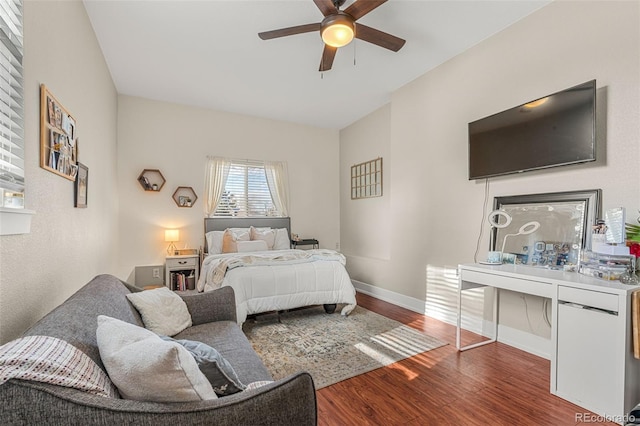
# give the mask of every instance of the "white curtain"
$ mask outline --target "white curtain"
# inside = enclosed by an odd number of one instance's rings
[[[265,161],[264,166],[266,179],[275,208],[285,217],[289,215],[289,193],[288,176],[287,163],[285,162]]]
[[[211,217],[214,213],[219,203],[225,187],[229,173],[231,162],[229,159],[218,157],[207,157],[208,159],[205,175],[204,192],[204,206],[206,217]]]

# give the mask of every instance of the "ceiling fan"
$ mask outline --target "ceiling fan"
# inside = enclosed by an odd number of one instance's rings
[[[337,49],[350,43],[354,37],[396,52],[405,45],[405,40],[389,34],[356,22],[356,21],[388,0],[357,0],[343,11],[339,9],[347,0],[313,0],[324,16],[322,22],[302,25],[258,33],[261,39],[265,40],[315,31],[319,31],[325,45],[320,64],[319,71],[327,71],[331,69]]]

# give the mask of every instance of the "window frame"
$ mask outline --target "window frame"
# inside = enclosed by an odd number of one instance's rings
[[[230,160],[229,173],[220,201],[211,217],[278,217],[282,216],[282,212],[277,211],[266,177],[265,164],[263,161],[250,160]],[[258,189],[251,187],[250,169],[259,169],[264,180],[259,184],[263,185],[259,194],[251,192]],[[269,206],[262,210],[261,214],[254,214],[260,210],[250,205],[266,201],[265,190],[268,195],[268,200]],[[228,207],[232,201],[229,200],[234,196],[243,198],[232,202],[240,206],[235,212],[230,211],[234,207]],[[239,174],[238,169],[242,169],[242,182],[239,183],[233,178]],[[244,186],[240,194],[234,193],[240,186]],[[221,210],[221,206],[229,208],[227,210]]]
[[[23,0],[0,0],[0,151],[0,207],[24,209],[25,172],[24,109],[23,46]]]

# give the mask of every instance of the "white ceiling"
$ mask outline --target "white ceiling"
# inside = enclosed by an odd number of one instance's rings
[[[475,1],[391,0],[361,18],[359,22],[408,40],[397,54],[360,40],[338,50],[331,72],[318,73],[323,44],[317,32],[264,41],[257,37],[259,32],[321,21],[322,15],[312,0],[214,0],[184,1],[83,0],[118,92],[122,94],[328,128],[341,129],[390,101],[391,93],[420,75],[505,28],[546,4],[551,0],[526,1],[522,0]],[[348,0],[342,10],[354,1]]]

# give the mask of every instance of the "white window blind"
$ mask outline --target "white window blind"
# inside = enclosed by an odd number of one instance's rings
[[[252,161],[241,162],[233,160],[230,167],[228,177],[221,197],[215,212],[215,216],[257,217],[264,216],[278,216],[281,214],[275,210],[266,178],[264,163]]]
[[[23,71],[22,67],[23,47],[23,31],[22,0],[0,0],[0,192],[1,207],[23,207],[24,175],[24,120]]]

